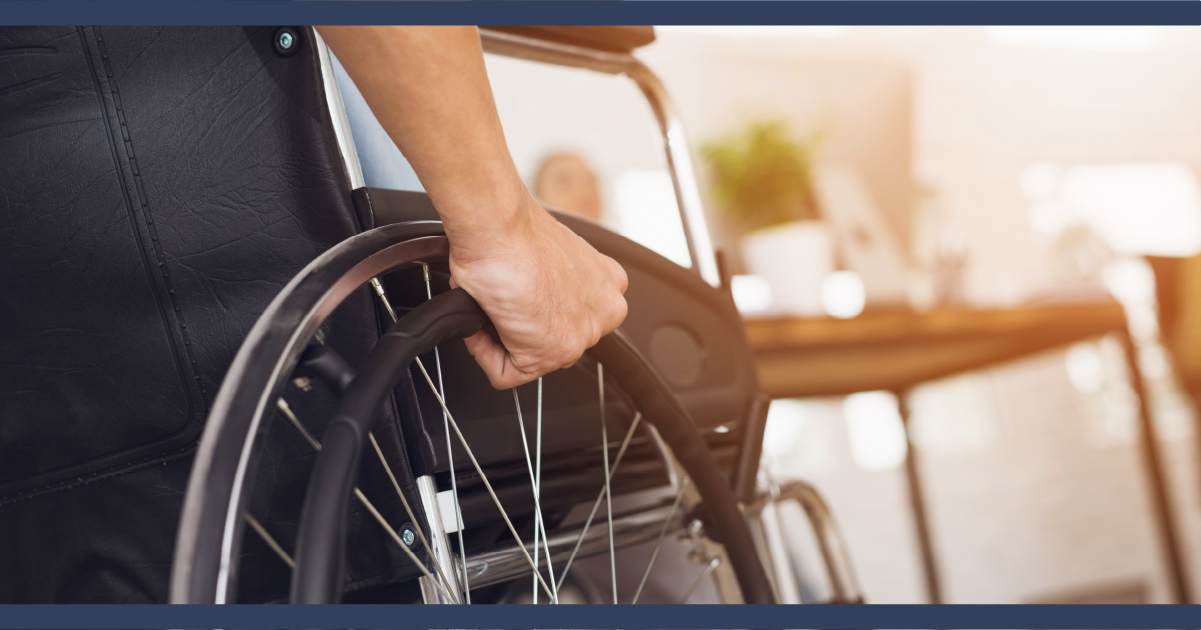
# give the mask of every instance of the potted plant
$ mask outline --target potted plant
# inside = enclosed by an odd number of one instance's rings
[[[821,139],[816,132],[801,140],[795,139],[787,122],[781,119],[751,120],[733,135],[702,145],[701,154],[710,167],[712,196],[721,212],[748,232],[742,237],[743,260],[751,273],[764,277],[771,288],[775,307],[786,312],[802,315],[822,315],[821,285],[827,274],[833,270],[833,246],[831,233],[821,218],[814,187],[814,156]]]

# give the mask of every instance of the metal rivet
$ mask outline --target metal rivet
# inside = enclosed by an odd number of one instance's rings
[[[284,57],[289,57],[296,53],[301,46],[302,42],[300,33],[292,27],[285,26],[276,30],[273,37],[273,47],[276,53]]]

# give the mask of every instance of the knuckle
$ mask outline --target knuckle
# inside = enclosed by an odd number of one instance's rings
[[[628,288],[628,275],[622,266],[615,261],[612,261],[620,292],[624,294]]]
[[[622,297],[620,297],[614,301],[612,312],[616,320],[616,325],[619,325],[627,317],[629,307],[628,302]]]

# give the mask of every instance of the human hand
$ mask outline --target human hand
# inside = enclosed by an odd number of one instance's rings
[[[629,283],[625,272],[617,262],[601,253],[542,209],[527,191],[523,191],[522,210],[514,214],[515,218],[491,229],[450,233],[450,266],[453,286],[460,286],[475,298],[495,326],[499,341],[483,330],[465,339],[467,348],[497,390],[514,387],[576,362],[587,349],[622,323],[628,311],[623,295]]]
[[[614,260],[602,255],[542,209],[523,184],[509,152],[488,80],[478,31],[473,27],[443,26],[322,27],[318,28],[383,126],[415,170],[440,215],[449,241],[452,282],[473,296],[493,322],[499,340],[482,331],[466,339],[468,349],[497,389],[513,387],[575,362],[583,352],[623,322],[627,309],[623,294],[628,284],[624,270]]]

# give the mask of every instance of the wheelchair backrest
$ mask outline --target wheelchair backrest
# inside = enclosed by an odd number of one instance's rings
[[[310,31],[302,29],[295,53],[283,56],[272,45],[276,28],[0,27],[0,347],[0,556],[3,560],[0,601],[166,600],[166,571],[190,456],[214,395],[242,339],[270,300],[309,261],[358,230],[323,88],[319,56]],[[375,338],[374,310],[366,294],[339,316],[344,352],[364,354]]]

